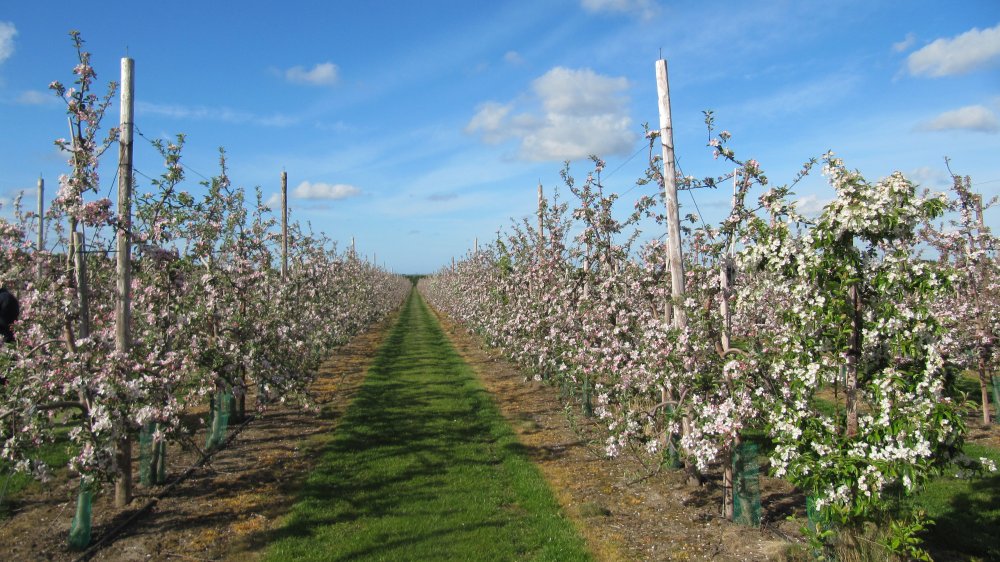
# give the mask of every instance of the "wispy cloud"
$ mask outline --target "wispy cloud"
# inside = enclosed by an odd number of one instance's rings
[[[523,99],[539,106],[515,114],[516,102],[504,104],[493,101],[482,103],[465,128],[467,133],[480,135],[486,143],[496,143],[511,139],[519,139],[522,159],[537,161],[579,159],[593,154],[610,155],[626,153],[632,148],[635,138],[628,111],[628,98],[624,95],[630,84],[625,78],[601,75],[589,69],[573,70],[557,66],[532,82],[532,93]]]
[[[982,105],[973,105],[945,112],[930,120],[918,125],[918,130],[931,131],[958,130],[967,130],[990,133],[1000,132],[1000,120],[992,110]]]
[[[892,44],[892,51],[899,53],[904,52],[908,50],[915,44],[916,40],[916,35],[911,32],[906,35],[904,39],[898,42]]]
[[[997,26],[983,30],[974,28],[953,38],[940,38],[909,55],[906,64],[911,75],[937,77],[963,74],[995,64],[1000,60],[1000,23]]]
[[[302,84],[315,85],[332,85],[337,83],[339,76],[339,67],[335,64],[331,62],[318,63],[310,69],[300,66],[295,66],[284,71],[284,76],[289,82]]]
[[[918,186],[933,189],[947,189],[951,184],[951,179],[949,174],[943,169],[926,166],[922,166],[914,169],[904,174],[909,180]]]
[[[299,199],[322,200],[338,200],[356,196],[361,194],[361,190],[354,186],[347,184],[331,184],[320,182],[315,182],[303,181],[293,190],[293,196]]]
[[[200,121],[218,121],[237,124],[250,124],[269,127],[283,127],[293,125],[299,122],[298,118],[293,117],[282,114],[262,115],[232,109],[225,107],[215,107],[197,106],[191,107],[175,104],[159,104],[140,101],[136,103],[136,111],[141,114],[157,115],[174,119],[182,119]]]
[[[523,57],[516,51],[510,50],[505,53],[504,57],[504,61],[509,64],[514,65],[520,65],[524,63]]]
[[[51,92],[46,92],[35,90],[28,90],[23,92],[16,98],[15,103],[22,105],[54,105],[63,103],[58,96],[55,95]]]
[[[613,12],[630,14],[645,20],[650,20],[657,14],[658,6],[654,0],[581,0],[581,4],[584,9],[592,13],[605,12]]]
[[[825,106],[838,98],[849,95],[855,88],[859,80],[858,76],[844,72],[820,77],[815,80],[790,85],[767,95],[752,98],[740,104],[738,114],[752,114],[764,117],[770,117],[792,113],[796,113]]]
[[[11,22],[6,22],[0,21],[0,63],[2,63],[6,60],[11,57],[14,51],[14,37],[18,34],[15,25]]]

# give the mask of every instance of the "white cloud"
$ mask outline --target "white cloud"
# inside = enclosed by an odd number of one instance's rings
[[[911,48],[915,44],[916,40],[915,34],[911,32],[907,34],[903,40],[895,43],[891,46],[893,51],[899,53],[903,52]]]
[[[492,101],[488,101],[479,106],[476,113],[467,125],[465,131],[471,134],[482,132],[483,140],[490,144],[494,144],[507,139],[512,133],[505,128],[505,120],[513,108],[513,104],[502,104]]]
[[[940,38],[909,55],[907,61],[909,72],[913,75],[919,75],[935,77],[963,74],[994,64],[1000,59],[1000,23],[996,27],[981,30],[974,28],[953,38]]]
[[[645,20],[652,19],[656,14],[658,6],[654,0],[581,0],[581,4],[585,10],[595,13],[600,12],[616,12],[633,14]]]
[[[919,125],[917,129],[928,131],[959,130],[969,130],[990,133],[1000,132],[1000,120],[992,110],[982,105],[973,105],[945,112],[930,120]]]
[[[265,201],[265,205],[271,209],[272,211],[276,211],[280,212],[281,204],[281,197],[280,193],[272,193],[270,197]]]
[[[148,102],[138,101],[135,109],[141,114],[152,114],[177,119],[220,121],[237,124],[251,124],[270,127],[283,127],[295,124],[300,120],[296,118],[281,114],[264,116],[223,107],[215,107],[197,106],[191,107],[174,104],[157,104]]]
[[[798,198],[795,203],[795,207],[798,212],[807,217],[817,217],[822,214],[825,207],[834,200],[831,198],[822,198],[814,194],[808,194]]]
[[[17,31],[13,23],[0,21],[0,63],[11,57],[14,51],[14,38],[17,34]]]
[[[359,195],[362,191],[354,186],[346,184],[331,184],[320,182],[315,182],[303,181],[293,190],[293,196],[300,199],[317,199],[336,200],[343,199]]]
[[[505,53],[504,57],[504,61],[510,64],[515,65],[519,65],[524,63],[523,57],[516,51],[511,50]]]
[[[318,63],[311,69],[308,70],[301,66],[295,66],[285,71],[284,75],[287,80],[294,83],[300,83],[314,85],[331,85],[337,82],[339,75],[339,67],[332,62]]]
[[[578,70],[556,67],[534,81],[529,99],[541,107],[537,110],[513,114],[514,103],[502,104],[490,101],[481,105],[466,127],[466,133],[480,133],[485,142],[494,143],[511,138],[520,139],[522,158],[535,161],[578,159],[594,154],[606,156],[627,153],[632,149],[636,135],[632,129],[625,94],[630,84],[625,78],[600,75],[589,69]]]

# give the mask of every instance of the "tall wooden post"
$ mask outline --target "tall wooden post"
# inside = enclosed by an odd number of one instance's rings
[[[659,59],[655,63],[660,124],[660,137],[662,145],[664,196],[666,209],[667,237],[666,267],[670,274],[672,303],[681,303],[683,298],[685,277],[681,249],[679,210],[677,198],[676,173],[667,64],[664,59]],[[683,330],[687,325],[686,316],[681,306],[666,306],[667,317],[671,319],[674,327]],[[699,480],[695,468],[688,462],[684,462],[689,474],[689,484],[697,484]],[[690,431],[690,419],[686,416],[681,420],[682,436],[687,436]],[[664,387],[661,392],[663,402],[676,402],[677,396],[671,396]]]
[[[283,279],[288,276],[288,175],[283,169],[281,172],[281,278]]]
[[[668,227],[667,246],[667,266],[671,279],[671,292],[674,302],[679,302],[684,292],[684,270],[681,249],[679,210],[677,197],[676,174],[667,67],[666,61],[661,59],[656,62],[656,71],[663,163],[664,195],[667,214],[666,218]],[[686,318],[682,308],[677,307],[672,312],[674,326],[678,328],[686,327]]]
[[[980,380],[982,419],[984,425],[991,424],[989,395],[988,386],[990,382],[990,377],[988,371],[988,364],[989,350],[988,346],[980,345],[980,348],[977,367]],[[984,235],[985,227],[983,209],[983,199],[981,194],[975,194],[974,199],[977,230],[977,236],[979,240],[979,248],[987,256],[988,246]],[[981,316],[978,321],[978,334],[980,343],[991,341],[988,325],[989,319]],[[985,260],[980,259],[977,268],[976,283],[980,285],[984,283],[988,277],[984,269]],[[982,291],[977,289],[977,299],[982,300]],[[975,247],[970,239],[970,251],[975,251]],[[966,176],[967,188],[971,188],[968,176]],[[993,408],[1000,408],[1000,404],[994,403]]]
[[[543,221],[544,219],[544,204],[543,187],[540,182],[537,189],[538,195],[538,246],[539,256],[541,257],[544,246]]]
[[[36,252],[42,252],[44,248],[44,229],[45,225],[44,214],[44,181],[43,177],[39,176],[37,184],[37,206],[38,222],[37,233]]]
[[[133,146],[134,60],[126,57],[121,60],[121,101],[120,124],[118,212],[119,228],[117,235],[117,291],[116,314],[116,351],[125,355],[129,354],[131,341],[130,294],[131,290],[131,207],[133,176],[132,164]],[[121,508],[130,503],[132,490],[131,459],[131,442],[129,433],[127,428],[119,442],[116,461],[120,472],[115,487],[115,506]]]
[[[729,305],[729,299],[731,295],[731,277],[732,270],[731,245],[728,245],[721,261],[719,285],[720,289],[720,313],[723,323],[720,336],[723,361],[731,346],[731,311]],[[731,522],[734,518],[734,475],[733,464],[735,452],[740,443],[740,437],[738,434],[729,439],[722,456],[723,468],[723,510],[725,519]],[[738,174],[734,171],[733,178],[733,193],[731,214],[735,210],[738,185]],[[731,377],[727,374],[726,379],[727,387],[731,390]]]
[[[37,184],[37,212],[38,218],[36,248],[36,276],[39,280],[44,276],[43,263],[41,255],[44,250],[44,231],[45,227],[44,208],[44,179],[40,174]]]

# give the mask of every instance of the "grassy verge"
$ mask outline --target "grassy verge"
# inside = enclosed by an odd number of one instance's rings
[[[324,449],[317,468],[304,485],[285,525],[274,533],[266,560],[500,560],[523,559],[552,560],[589,560],[582,538],[564,517],[540,473],[520,451],[516,438],[471,370],[456,353],[418,294],[414,292],[368,373],[368,377],[334,435]]]
[[[12,466],[0,460],[0,521],[9,517],[11,508],[23,493],[41,489],[43,485],[34,478],[31,474],[14,472]],[[46,443],[39,448],[37,455],[38,459],[44,462],[58,475],[65,472],[65,468],[73,454],[68,438],[69,428],[60,428],[56,434],[56,440],[50,443]]]
[[[926,546],[936,560],[1000,560],[1000,474],[996,473],[962,478],[955,477],[959,468],[949,469],[944,474],[927,483],[913,499],[913,503],[926,511],[929,517],[936,522],[928,531],[925,538]],[[1000,465],[1000,450],[967,442],[963,449],[965,454],[974,459],[985,457]]]

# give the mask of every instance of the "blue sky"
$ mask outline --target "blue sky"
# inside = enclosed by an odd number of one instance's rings
[[[645,166],[641,123],[658,124],[654,63],[661,53],[668,60],[677,156],[684,173],[701,177],[725,171],[709,149],[701,110],[714,109],[719,128],[731,131],[738,154],[758,159],[776,184],[790,180],[803,161],[832,150],[873,180],[899,169],[924,187],[947,188],[946,156],[986,194],[1000,193],[1000,1],[758,1],[593,0],[454,2],[93,2],[88,6],[58,0],[44,3],[6,2],[0,13],[0,213],[8,214],[12,197],[24,189],[32,201],[38,174],[44,175],[51,195],[67,165],[51,141],[67,135],[64,107],[46,87],[53,79],[69,83],[74,60],[68,30],[81,30],[101,83],[118,79],[120,57],[132,56],[136,69],[136,126],[148,138],[187,134],[184,158],[193,192],[201,178],[216,173],[216,148],[225,146],[234,183],[276,195],[282,168],[288,172],[292,215],[343,244],[356,236],[358,251],[399,272],[431,272],[534,209],[538,181],[549,191],[560,185],[559,172],[567,158],[581,179],[591,167],[585,156],[597,152],[607,161],[606,186],[632,200],[653,187],[632,188]],[[159,157],[140,139],[135,148],[140,189],[161,172]],[[697,192],[698,207],[710,221],[719,218],[727,206],[727,193]],[[829,194],[818,174],[797,190],[815,207]],[[116,150],[102,161],[104,192],[111,191]],[[695,211],[691,196],[682,194],[682,213]]]

